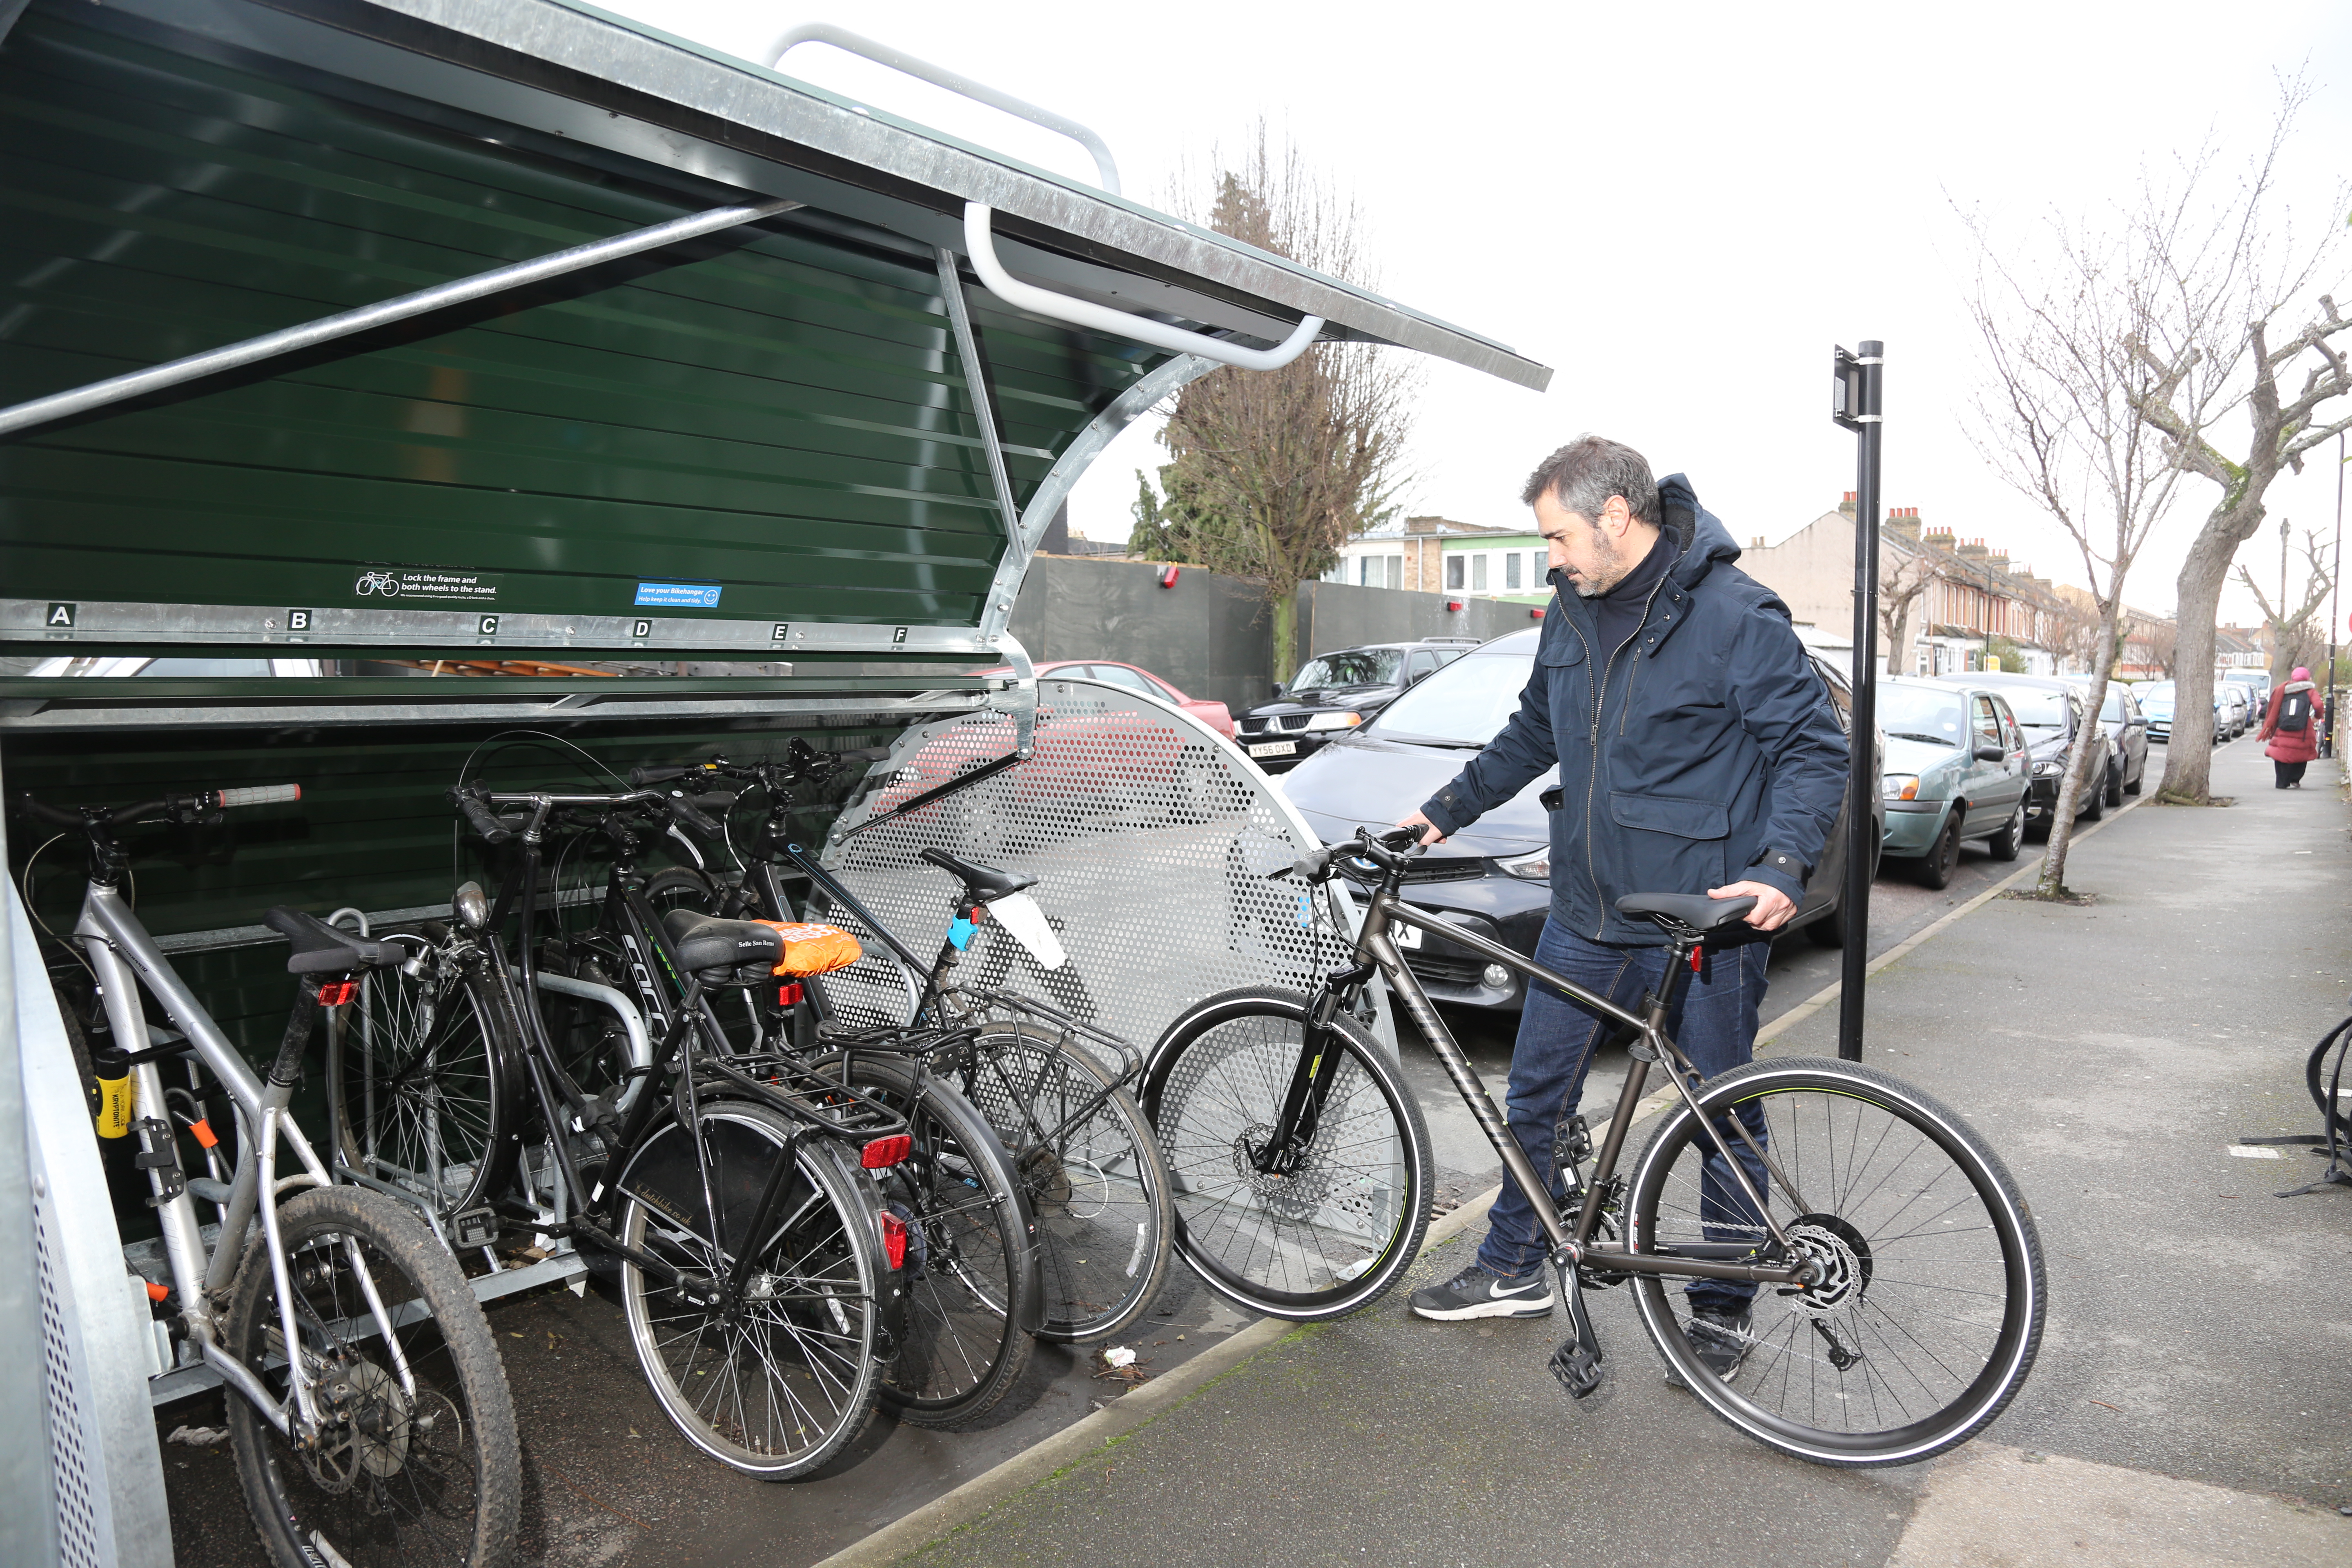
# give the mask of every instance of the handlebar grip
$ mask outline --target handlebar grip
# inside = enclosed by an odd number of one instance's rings
[[[667,782],[685,776],[692,769],[683,765],[644,765],[632,768],[628,775],[629,781],[634,787],[644,788],[652,784]]]
[[[299,784],[226,787],[214,792],[215,802],[219,807],[230,809],[267,805],[295,802],[301,799],[302,790]]]
[[[513,830],[500,822],[485,803],[470,792],[461,788],[453,788],[447,792],[448,800],[457,808],[485,842],[493,845],[504,844],[513,837]]]
[[[675,821],[689,832],[709,838],[721,837],[720,826],[707,817],[684,795],[672,795],[668,800],[669,811]]]

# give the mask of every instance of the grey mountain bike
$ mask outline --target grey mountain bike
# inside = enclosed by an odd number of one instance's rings
[[[1397,1067],[1355,1016],[1366,985],[1381,974],[1431,1045],[1506,1167],[1532,1201],[1566,1300],[1571,1336],[1551,1360],[1555,1376],[1579,1400],[1600,1389],[1603,1357],[1582,1292],[1626,1284],[1669,1372],[1730,1425],[1780,1451],[1823,1465],[1860,1467],[1913,1463],[1953,1447],[1985,1428],[2014,1397],[2035,1360],[2046,1307],[2043,1266],[2030,1209],[1992,1150],[1948,1107],[1885,1073],[1840,1060],[1763,1059],[1702,1081],[1665,1029],[1711,935],[1748,913],[1754,900],[1631,894],[1617,908],[1661,925],[1674,953],[1661,993],[1627,1011],[1501,945],[1435,919],[1398,897],[1405,868],[1421,852],[1415,829],[1360,834],[1276,873],[1320,884],[1346,865],[1375,885],[1351,956],[1313,995],[1276,989],[1231,991],[1194,1005],[1171,1024],[1147,1063],[1141,1100],[1163,1143],[1175,1184],[1178,1252],[1213,1289],[1249,1310],[1297,1321],[1326,1321],[1362,1308],[1391,1288],[1413,1259],[1427,1225],[1432,1151],[1423,1116]],[[1573,1124],[1562,1153],[1575,1178],[1559,1195],[1549,1190],[1398,951],[1396,925],[1427,931],[1564,994],[1611,1023],[1633,1060],[1598,1154]],[[1743,1360],[1722,1376],[1703,1361],[1665,1284],[1671,1279],[1745,1281],[1758,1287]],[[1617,1163],[1651,1068],[1664,1068],[1676,1099],[1625,1175]]]

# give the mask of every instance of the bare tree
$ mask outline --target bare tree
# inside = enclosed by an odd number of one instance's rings
[[[1945,574],[1940,559],[1925,548],[1913,550],[1884,550],[1879,599],[1880,632],[1891,675],[1910,674],[1908,636],[1911,609]],[[1906,668],[1895,668],[1899,659]]]
[[[2048,258],[2032,270],[1978,217],[1969,221],[1978,244],[1977,280],[1969,303],[1983,350],[1984,371],[1971,433],[1979,452],[1997,475],[2054,519],[2078,548],[2096,621],[2089,644],[2089,714],[2101,712],[2126,611],[2123,597],[2130,569],[2173,499],[2181,473],[2165,459],[2164,434],[2149,412],[2160,374],[2141,350],[2166,303],[2168,247],[2151,242],[2189,217],[2151,188],[2143,193],[2140,213],[2114,227],[2053,215]],[[2068,755],[2035,896],[2072,900],[2063,875],[2077,805],[2087,789],[2105,786],[2105,732],[2094,718]]]
[[[2131,662],[2158,669],[2165,679],[2176,679],[2179,634],[2177,621],[2134,616],[2126,632],[2125,658]]]
[[[2176,469],[2209,480],[2221,490],[2178,574],[2177,703],[2161,798],[2185,804],[2209,804],[2215,634],[2220,595],[2236,552],[2263,521],[2267,489],[2283,470],[2301,471],[2303,455],[2352,426],[2352,416],[2326,420],[2321,408],[2352,393],[2352,374],[2332,339],[2352,328],[2325,292],[2302,326],[2278,342],[2278,324],[2313,288],[2332,254],[2331,235],[2298,247],[2288,214],[2274,210],[2279,159],[2308,89],[2299,81],[2284,85],[2268,143],[2232,193],[2192,223],[2189,200],[2210,175],[2210,154],[2185,168],[2180,199],[2168,205],[2144,203],[2136,225],[2157,268],[2161,293],[2134,347],[2150,376],[2141,398],[2147,416],[2166,433],[2168,460]],[[2341,213],[2346,193],[2340,186],[2330,205]],[[2287,394],[2298,366],[2303,370],[2300,390]]]
[[[1395,352],[1361,342],[1320,342],[1288,365],[1272,372],[1223,370],[1180,391],[1160,437],[1171,458],[1160,476],[1170,499],[1153,516],[1149,493],[1139,500],[1137,538],[1150,547],[1157,526],[1171,548],[1180,540],[1200,563],[1259,581],[1272,613],[1275,667],[1284,679],[1297,665],[1296,596],[1299,585],[1328,571],[1344,542],[1391,514],[1395,493],[1407,478],[1401,466],[1420,373]],[[1274,153],[1262,121],[1243,157],[1216,172],[1214,195],[1202,221],[1217,231],[1330,275],[1370,282],[1360,243],[1360,214],[1291,148]]]
[[[2263,615],[2270,639],[2275,685],[2285,685],[2293,668],[2308,662],[2319,642],[2315,620],[2324,608],[2334,585],[2316,531],[2306,531],[2303,548],[2308,568],[2303,604],[2288,611],[2286,567],[2283,561],[2279,597],[2276,605],[2242,564],[2238,569],[2239,578],[2253,595]]]

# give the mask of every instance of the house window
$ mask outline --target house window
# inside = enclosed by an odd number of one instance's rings
[[[1488,556],[1483,552],[1471,558],[1471,587],[1475,592],[1486,590],[1488,576]]]
[[[1446,555],[1444,568],[1445,586],[1450,590],[1460,590],[1464,585],[1465,556],[1458,554]]]
[[[1523,585],[1522,554],[1518,552],[1509,552],[1504,555],[1505,575],[1505,586],[1510,590],[1519,590]]]
[[[1402,590],[1403,558],[1401,554],[1384,557],[1386,564],[1385,587]]]

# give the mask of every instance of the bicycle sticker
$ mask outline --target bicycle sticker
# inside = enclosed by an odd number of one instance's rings
[[[722,585],[713,584],[639,582],[634,603],[635,606],[677,607],[716,607],[720,602]]]
[[[355,598],[429,604],[488,604],[496,602],[503,579],[498,575],[451,568],[392,566],[373,566],[357,573],[352,591]]]

